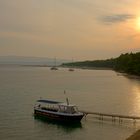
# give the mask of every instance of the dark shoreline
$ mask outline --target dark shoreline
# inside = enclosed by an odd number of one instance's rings
[[[77,69],[81,69],[85,70],[83,69],[90,70],[111,70],[116,72],[118,76],[125,76],[129,78],[140,79],[140,75],[130,74],[132,73],[127,73],[122,71],[118,71],[114,69],[106,67],[82,67],[78,66],[74,67],[70,66],[65,66],[59,65],[56,67],[65,68],[70,68]],[[6,67],[4,66],[10,66],[15,67],[13,66],[22,67],[53,67],[51,65],[41,64],[40,65],[36,64],[33,65],[29,64],[30,65],[26,64],[27,65],[23,64],[0,64],[0,68],[2,66]]]
[[[138,130],[128,138],[125,140],[140,140],[140,130]]]

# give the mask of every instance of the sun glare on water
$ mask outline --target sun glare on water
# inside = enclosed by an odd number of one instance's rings
[[[134,100],[133,105],[134,111],[137,115],[137,111],[138,113],[140,110],[140,90],[139,85],[138,87],[137,85],[133,87],[133,98]]]

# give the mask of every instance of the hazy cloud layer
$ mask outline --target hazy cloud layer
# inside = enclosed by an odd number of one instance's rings
[[[81,59],[100,59],[117,56],[121,53],[130,50],[140,49],[139,44],[140,40],[138,35],[136,35],[140,33],[140,20],[139,22],[140,15],[139,10],[140,0],[105,0],[107,1],[99,0],[49,0],[11,0],[0,0],[0,55],[18,55],[25,56],[52,57],[70,59],[68,58]],[[116,25],[114,26],[107,26],[109,25]],[[118,23],[124,23],[122,24],[116,24]]]
[[[101,22],[105,24],[111,24],[123,22],[128,21],[126,20],[135,18],[135,16],[130,14],[118,14],[114,15],[110,15],[102,16],[100,19]]]

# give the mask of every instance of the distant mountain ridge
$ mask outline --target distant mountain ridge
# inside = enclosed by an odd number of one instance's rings
[[[33,57],[19,56],[0,56],[0,64],[8,64],[23,65],[44,65],[51,66],[55,65],[55,58],[38,57]],[[69,62],[69,60],[61,59],[56,59],[56,65],[61,65],[62,63]]]

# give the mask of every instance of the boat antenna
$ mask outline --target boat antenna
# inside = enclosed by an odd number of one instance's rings
[[[67,106],[68,104],[69,106],[69,100],[67,96],[66,99]],[[66,97],[66,92],[66,91],[64,89],[64,93]]]
[[[54,60],[55,62],[55,68],[56,66],[56,56]]]

